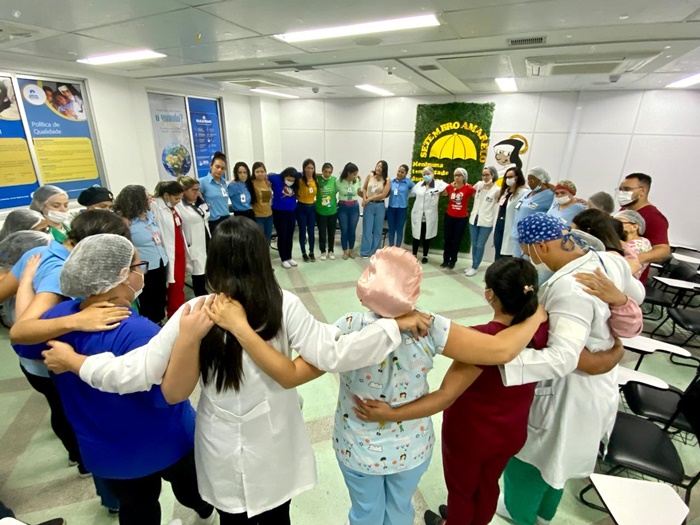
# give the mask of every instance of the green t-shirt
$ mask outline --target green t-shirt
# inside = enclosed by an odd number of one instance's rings
[[[353,183],[350,183],[346,180],[339,180],[337,184],[338,188],[339,196],[339,201],[356,201],[359,193],[361,185],[360,184],[359,178],[356,178]]]
[[[318,192],[316,202],[316,210],[320,215],[329,216],[337,213],[337,194],[338,190],[337,185],[337,177],[331,176],[327,181],[322,177],[317,177]]]

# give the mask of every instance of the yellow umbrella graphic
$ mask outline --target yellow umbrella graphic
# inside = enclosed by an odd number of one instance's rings
[[[456,133],[450,135],[446,135],[436,140],[430,150],[429,156],[434,158],[463,159],[477,159],[477,151],[475,146],[471,139],[464,135]]]

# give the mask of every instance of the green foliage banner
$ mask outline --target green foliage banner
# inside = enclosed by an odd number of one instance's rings
[[[480,180],[488,150],[495,103],[455,103],[442,104],[418,104],[411,171],[411,177],[414,182],[422,182],[422,169],[427,166],[433,167],[436,178],[452,183],[454,170],[460,166],[468,171],[468,181],[471,185]],[[431,241],[431,248],[443,248],[443,219],[447,205],[447,198],[440,198],[439,207],[438,236]],[[470,248],[469,230],[468,227],[459,251],[468,252]],[[411,199],[406,234],[407,240],[412,236],[410,214],[413,204]],[[469,207],[471,211],[473,199],[470,199]]]

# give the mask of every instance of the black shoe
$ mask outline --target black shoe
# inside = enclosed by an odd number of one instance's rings
[[[428,257],[426,256],[424,256],[421,261],[423,264],[428,263]]]
[[[308,255],[304,253],[305,254],[302,254],[303,261],[305,262],[309,262],[310,260],[309,256]]]
[[[438,511],[439,509],[439,513],[443,519],[447,519],[448,517],[448,509],[447,505],[440,505]]]
[[[442,268],[444,268],[448,267],[448,263],[443,261],[440,266]]]
[[[312,262],[316,262],[316,260],[313,252],[312,251],[309,255],[309,260]]]
[[[86,478],[92,476],[92,475],[85,467],[82,463],[78,463],[77,468],[79,473],[79,477],[84,478]]]
[[[109,508],[108,511],[109,515],[118,515],[119,513],[119,509],[115,509]]]
[[[450,269],[454,269],[456,263],[454,262],[452,262],[447,265],[447,267]]]
[[[66,521],[62,518],[55,518],[50,520],[43,522],[37,525],[65,525]]]
[[[441,525],[444,523],[442,517],[430,510],[427,510],[424,515],[424,520],[426,525]]]

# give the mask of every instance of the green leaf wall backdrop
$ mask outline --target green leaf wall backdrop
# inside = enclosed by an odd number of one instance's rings
[[[454,170],[460,166],[468,171],[468,183],[473,184],[480,180],[487,154],[495,103],[454,103],[445,104],[420,104],[417,108],[415,134],[410,177],[417,183],[422,181],[422,169],[427,166],[432,166],[436,177],[449,183],[453,181]],[[441,197],[439,203],[438,235],[431,241],[431,249],[443,248],[443,220],[447,205],[447,197]],[[413,198],[409,203],[406,231],[406,242],[410,242],[412,236],[410,216],[413,205]],[[468,252],[471,246],[468,227],[460,248],[460,252]],[[469,210],[472,210],[473,198],[470,197]]]

